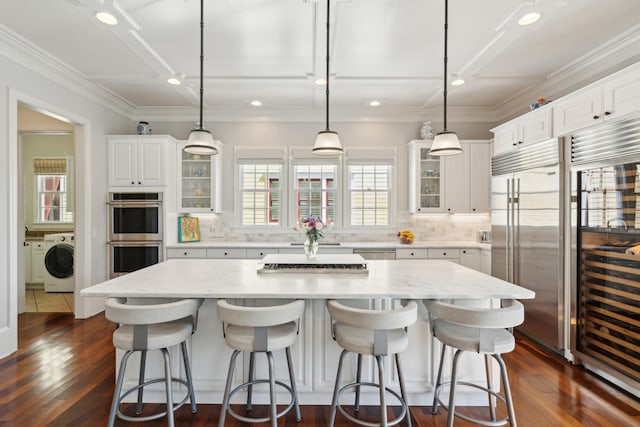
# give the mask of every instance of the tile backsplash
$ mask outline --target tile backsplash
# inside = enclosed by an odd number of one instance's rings
[[[339,233],[335,233],[336,229],[326,231],[324,242],[358,242],[367,241],[380,242],[391,241],[395,242],[397,238],[396,234],[398,230],[409,229],[415,233],[415,242],[454,241],[478,241],[480,231],[491,229],[491,223],[490,214],[416,214],[400,213],[398,217],[396,227],[372,232],[371,228],[364,231],[351,228],[341,229]],[[271,232],[263,228],[249,231],[243,228],[234,227],[232,223],[232,213],[224,213],[217,215],[200,215],[201,241],[210,241],[214,242],[227,241],[275,241],[279,242],[302,241],[301,235],[292,229],[286,233],[281,230]]]

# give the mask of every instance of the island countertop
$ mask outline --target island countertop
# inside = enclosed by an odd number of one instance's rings
[[[348,298],[457,299],[482,299],[503,298],[530,299],[535,297],[535,292],[446,260],[367,260],[368,274],[311,272],[258,273],[259,260],[224,259],[171,259],[166,261],[90,287],[81,291],[82,296],[157,297],[184,298],[288,298],[311,299]]]

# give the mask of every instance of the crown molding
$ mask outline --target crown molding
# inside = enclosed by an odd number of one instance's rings
[[[576,60],[547,76],[546,81],[538,85],[531,86],[497,106],[495,110],[497,121],[503,122],[515,117],[529,110],[528,106],[536,99],[543,97],[553,100],[560,98],[601,79],[628,66],[640,61],[640,24],[635,27],[604,44],[594,49]]]
[[[243,108],[234,109],[209,107],[204,109],[204,122],[313,122],[324,123],[324,112],[319,109],[260,109],[250,110]],[[349,109],[331,108],[331,122],[381,122],[408,123],[430,121],[439,122],[442,118],[442,108],[424,109]],[[145,120],[150,121],[175,122],[196,122],[200,111],[194,107],[178,108],[156,107],[142,107],[136,109],[132,117],[133,121]],[[494,109],[476,108],[448,108],[448,121],[452,123],[496,123],[496,115]]]
[[[4,56],[10,60],[40,75],[56,84],[61,85],[98,104],[128,119],[134,114],[135,106],[103,87],[93,84],[79,71],[60,60],[52,56],[40,48],[13,32],[5,26],[0,23],[0,55]]]

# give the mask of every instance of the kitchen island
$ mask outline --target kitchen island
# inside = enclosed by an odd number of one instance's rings
[[[330,319],[323,304],[326,298],[350,299],[356,305],[369,308],[385,309],[399,304],[401,299],[469,299],[492,303],[503,298],[529,299],[535,296],[532,291],[448,261],[428,260],[366,261],[367,273],[321,272],[259,272],[260,260],[173,259],[81,290],[82,296],[97,296],[185,298],[196,297],[208,299],[200,310],[198,329],[191,340],[191,356],[197,397],[200,403],[219,403],[224,389],[227,364],[232,351],[225,346],[220,321],[216,318],[216,298],[241,299],[247,304],[294,298],[306,300],[305,312],[300,324],[300,334],[293,350],[300,401],[304,404],[329,404],[340,350],[331,338]],[[402,355],[409,403],[427,405],[431,403],[435,368],[439,354],[439,344],[430,334],[424,309],[418,322],[409,328],[410,346]],[[466,381],[485,382],[481,357],[465,362],[462,375]],[[460,404],[486,405],[486,396],[472,390],[459,394]],[[373,378],[375,370],[370,360],[364,360],[363,377]],[[160,374],[160,357],[150,360],[150,375]],[[285,378],[287,372],[282,357],[277,357],[276,373]],[[246,360],[237,371],[235,382],[239,384],[249,364]],[[266,363],[259,356],[256,360],[258,375],[265,373]],[[349,367],[345,367],[344,377],[355,376],[355,357]],[[162,388],[149,394],[153,400],[163,401]],[[264,390],[256,390],[256,401],[267,401]],[[395,383],[393,366],[387,366],[390,384]],[[363,403],[376,398],[374,393],[363,397]],[[136,377],[133,373],[127,382],[134,383]],[[180,373],[179,364],[175,362],[174,371]]]

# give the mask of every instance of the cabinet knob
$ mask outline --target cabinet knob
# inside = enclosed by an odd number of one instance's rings
[[[465,254],[466,252],[466,250],[463,250],[462,253]]]
[[[135,185],[135,182],[133,181],[130,183],[133,185]]]
[[[472,208],[472,212],[473,210],[475,213],[476,209],[477,208]]]
[[[188,254],[188,252],[184,252],[184,255],[187,256]]]
[[[260,252],[260,256],[263,256],[264,255],[263,252]]]
[[[612,114],[612,112],[610,111],[605,111],[604,114],[606,116],[608,116]]]
[[[512,146],[516,146],[517,145],[514,141],[514,143],[512,143]]]
[[[601,117],[598,115],[594,115],[593,118],[595,120],[599,119]]]
[[[524,142],[522,141],[518,141],[518,144],[522,144]]]
[[[409,255],[414,256],[414,253],[413,252]]]
[[[141,185],[141,182],[139,180],[138,185]]]
[[[445,252],[443,252],[443,255],[445,256],[448,254]]]
[[[227,256],[229,254],[226,252],[224,252],[224,256]]]

